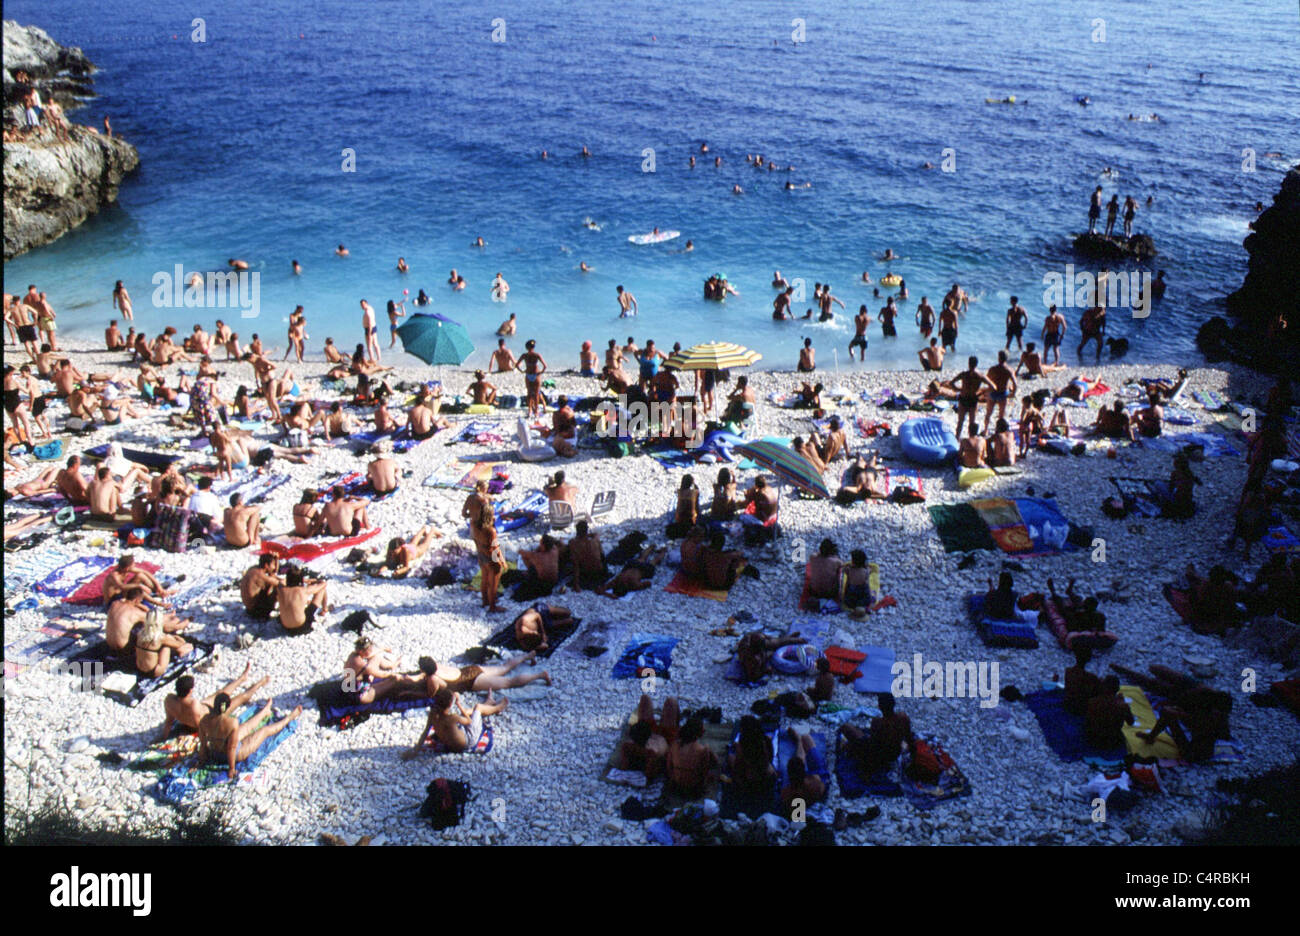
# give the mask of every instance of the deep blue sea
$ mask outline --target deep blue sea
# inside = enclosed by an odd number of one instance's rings
[[[809,2],[460,2],[397,0],[206,4],[145,0],[10,0],[4,14],[82,48],[98,67],[96,100],[72,119],[98,125],[104,115],[140,150],[142,168],[122,186],[119,203],[64,238],[5,265],[9,292],[37,282],[58,308],[63,331],[98,336],[109,318],[113,281],[125,280],[144,328],[208,326],[221,312],[152,308],[152,274],[178,265],[203,271],[240,256],[261,274],[261,316],[235,326],[283,348],[287,312],[305,305],[313,350],[327,334],[348,349],[361,339],[359,298],[377,306],[423,286],[434,298],[433,309],[467,325],[485,361],[498,323],[512,312],[554,367],[575,367],[580,341],[733,339],[762,351],[766,367],[792,368],[804,336],[812,336],[822,364],[847,367],[848,314],[827,325],[770,320],[772,271],[830,284],[851,311],[882,306],[858,280],[896,270],[910,286],[904,324],[924,293],[934,304],[954,280],[976,297],[957,348],[989,356],[1001,343],[1007,296],[1018,293],[1036,333],[1043,318],[1043,277],[1067,264],[1069,235],[1085,226],[1090,188],[1139,198],[1138,229],[1154,236],[1171,288],[1147,320],[1112,313],[1112,332],[1132,341],[1130,360],[1192,360],[1194,331],[1244,276],[1246,227],[1258,199],[1270,204],[1286,167],[1300,158],[1300,17],[1294,0]],[[872,325],[868,367],[914,366],[919,340],[910,326],[889,342]],[[702,300],[702,280],[721,270],[742,293],[720,305]],[[640,318],[619,322],[614,292],[622,283],[640,300]],[[635,247],[626,238],[657,227],[682,231],[678,241]],[[491,302],[488,284],[500,270],[513,287],[508,303]],[[795,172],[756,172],[744,156],[760,153]],[[923,170],[952,149],[956,171]],[[454,266],[469,284],[453,294],[444,282]],[[191,41],[195,11],[204,16],[205,42]],[[873,259],[889,246],[905,259],[889,266]],[[1256,151],[1255,172],[1243,171],[1244,149]],[[345,148],[355,151],[355,172],[343,172]],[[399,254],[413,269],[406,277],[394,271]],[[688,167],[703,140],[711,152]],[[1015,94],[1017,105],[984,103]],[[1125,119],[1156,112],[1158,123]]]

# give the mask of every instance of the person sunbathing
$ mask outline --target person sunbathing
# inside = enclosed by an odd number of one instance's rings
[[[815,599],[837,599],[839,594],[840,572],[844,562],[839,556],[837,547],[831,539],[827,538],[822,540],[817,554],[809,558],[806,565],[806,577],[809,597]]]
[[[979,433],[978,429],[973,420],[969,427],[969,435],[961,440],[959,444],[958,462],[961,467],[968,468],[987,468],[987,442]]]
[[[474,374],[475,380],[467,389],[475,405],[495,405],[498,394],[498,389],[486,379],[485,373],[481,370],[476,370]]]
[[[118,599],[108,606],[105,629],[105,640],[110,650],[124,657],[132,657],[145,620],[154,608],[147,600],[144,589],[138,586],[132,586],[121,593]],[[178,620],[175,616],[164,612],[158,618],[165,633],[181,632],[190,622]]]
[[[746,491],[744,498],[746,512],[741,514],[739,518],[743,524],[762,526],[777,515],[778,503],[776,493],[769,489],[765,477],[761,475],[756,478],[752,487]],[[748,511],[752,506],[753,512]]]
[[[390,440],[384,439],[376,444],[377,455],[367,466],[367,480],[371,490],[378,496],[388,495],[399,488],[399,466],[392,456],[393,446]]]
[[[797,807],[806,807],[825,799],[828,791],[824,782],[816,775],[808,772],[807,758],[815,749],[815,743],[810,735],[799,733],[791,726],[787,730],[795,745],[795,753],[787,762],[787,781],[780,791],[780,801],[787,815],[793,814]]]
[[[685,474],[682,479],[677,495],[673,521],[669,527],[669,536],[674,538],[682,535],[698,522],[700,515],[699,490],[691,474]]]
[[[100,522],[113,523],[130,519],[129,510],[124,510],[122,487],[113,478],[109,466],[101,466],[96,470],[95,478],[88,487],[88,500],[91,518]]]
[[[666,555],[667,547],[662,547],[657,550],[652,546],[647,546],[636,558],[628,562],[622,570],[598,589],[597,593],[607,597],[620,598],[633,591],[640,591],[650,588],[655,571]]]
[[[709,537],[708,531],[703,525],[695,524],[687,533],[680,547],[682,573],[688,577],[697,580],[701,580],[705,577],[704,560],[704,553]]]
[[[734,749],[728,756],[728,770],[723,779],[739,797],[756,801],[770,800],[774,789],[777,775],[773,762],[774,756],[771,739],[755,716],[746,714],[740,721],[738,735]]]
[[[538,604],[521,613],[513,623],[516,642],[521,649],[528,651],[544,651],[550,649],[548,629],[568,629],[572,622],[571,612],[566,607],[544,604]]]
[[[999,576],[999,581],[995,587],[990,579],[989,588],[985,595],[984,612],[989,619],[1005,621],[1015,619],[1017,608],[1018,597],[1015,591],[1012,574],[1007,571],[1002,571]]]
[[[542,434],[549,442],[551,446],[560,457],[571,458],[578,454],[573,442],[576,437],[576,417],[566,395],[560,395],[552,412],[552,424],[550,428],[543,428]]]
[[[1102,679],[1099,692],[1087,704],[1085,718],[1085,740],[1094,748],[1105,750],[1125,747],[1125,741],[1122,729],[1125,725],[1136,724],[1137,720],[1123,696],[1119,694],[1120,684],[1116,676],[1109,674]]]
[[[81,459],[79,455],[72,455],[67,459],[65,467],[56,474],[55,481],[55,488],[69,503],[80,506],[87,506],[89,502],[89,486],[80,471]]]
[[[553,477],[544,484],[543,491],[550,501],[563,500],[576,508],[577,502],[578,488],[566,481],[565,471],[556,471]]]
[[[1244,619],[1242,607],[1247,597],[1241,590],[1241,582],[1237,576],[1222,565],[1213,565],[1205,577],[1198,575],[1193,566],[1189,564],[1185,572],[1188,583],[1188,595],[1191,612],[1189,624],[1196,633],[1223,635],[1229,628],[1242,624]]]
[[[301,566],[290,566],[286,572],[283,583],[276,588],[276,599],[279,609],[279,618],[285,633],[295,635],[310,633],[319,614],[325,614],[329,612],[327,584],[323,579],[308,579]]]
[[[620,744],[616,760],[617,770],[642,772],[652,782],[665,772],[669,743],[660,735],[654,733],[652,725],[641,720],[629,727],[627,738]]]
[[[217,694],[224,694],[231,697],[230,711],[237,711],[251,702],[254,695],[271,681],[267,675],[241,693],[237,693],[239,686],[250,676],[251,661],[239,676],[215,693],[202,698],[194,694],[195,678],[189,674],[180,676],[175,685],[175,691],[167,695],[164,701],[165,718],[158,741],[166,740],[176,727],[197,731],[200,721],[213,708]]]
[[[711,782],[716,779],[720,767],[716,753],[702,742],[704,731],[704,722],[698,716],[691,718],[681,727],[676,740],[670,746],[666,760],[666,772],[667,780],[665,792],[690,800],[698,799],[705,795]]]
[[[407,425],[413,439],[420,441],[430,438],[439,431],[450,427],[450,422],[440,415],[441,400],[439,396],[435,396],[427,385],[421,388],[415,402],[407,413]]]
[[[1214,755],[1216,740],[1231,738],[1229,719],[1233,698],[1226,692],[1214,689],[1187,675],[1158,664],[1151,665],[1149,676],[1112,663],[1113,669],[1150,694],[1164,699],[1159,720],[1149,732],[1139,732],[1137,737],[1150,743],[1167,729],[1178,747],[1180,755],[1189,761],[1205,761]]]
[[[909,718],[906,714],[896,711],[896,698],[890,693],[880,693],[877,698],[881,715],[872,719],[868,733],[853,724],[844,724],[839,731],[845,738],[845,755],[857,766],[859,774],[865,778],[873,777],[894,765],[903,753],[911,747],[914,737]]]
[[[879,454],[873,451],[869,460],[860,455],[856,456],[846,471],[848,481],[838,491],[836,497],[837,503],[844,505],[850,504],[858,500],[877,499],[886,499],[887,494],[883,487],[879,473]]]
[[[257,714],[242,723],[230,715],[232,699],[223,691],[215,696],[210,712],[200,720],[198,731],[203,763],[214,766],[228,766],[227,775],[231,781],[238,777],[237,764],[246,760],[271,738],[275,736],[301,715],[302,707],[297,705],[287,717],[258,727],[273,711],[269,699]]]
[[[811,444],[816,450],[822,463],[826,465],[833,461],[846,456],[847,452],[847,441],[845,431],[838,416],[834,415],[830,417],[827,435],[824,440],[815,430],[811,437]]]
[[[1031,446],[1036,446],[1044,430],[1043,414],[1034,404],[1033,396],[1022,397],[1022,408],[1019,421],[1020,446],[1019,453],[1020,459],[1026,457]]]
[[[525,686],[539,680],[550,686],[553,680],[547,670],[539,673],[517,674],[513,671],[525,663],[532,663],[536,657],[536,652],[530,652],[503,663],[490,666],[470,665],[461,667],[424,657],[419,662],[421,670],[426,675],[426,689],[435,692],[439,689],[446,688],[453,692],[487,692],[491,690],[504,690]]]
[[[365,501],[359,498],[348,497],[344,487],[336,484],[331,491],[331,501],[322,509],[322,525],[330,536],[358,536],[363,529],[367,529],[370,525]]]
[[[135,644],[135,663],[137,672],[144,676],[155,678],[162,676],[168,669],[174,656],[179,658],[187,655],[194,649],[192,645],[164,629],[164,611],[154,608],[147,612],[137,634]]]
[[[832,700],[836,683],[835,677],[831,671],[829,661],[823,656],[819,656],[815,662],[816,674],[813,685],[808,692],[809,699],[815,703],[828,702]]]
[[[443,534],[431,526],[425,525],[410,540],[405,542],[399,537],[392,538],[387,547],[385,563],[395,579],[407,576],[415,564],[429,552],[434,539],[441,538]]]
[[[819,475],[825,472],[826,466],[816,445],[811,440],[805,441],[801,436],[796,436],[792,441],[792,450],[806,459]]]
[[[841,567],[838,599],[838,603],[854,617],[864,615],[872,600],[870,581],[870,570],[867,565],[867,558],[864,550],[856,549],[851,552],[850,563]]]
[[[994,467],[1006,467],[1013,466],[1017,459],[1017,447],[1015,437],[1005,418],[999,418],[995,426],[995,433],[989,440],[989,464]]]
[[[802,381],[800,388],[796,391],[799,399],[796,403],[797,408],[821,409],[822,405],[820,398],[820,393],[824,388],[821,383],[811,384]]]
[[[1110,409],[1103,408],[1098,413],[1094,426],[1095,431],[1107,437],[1118,440],[1125,439],[1136,442],[1136,428],[1125,410],[1125,406],[1123,400],[1116,400]]]
[[[808,643],[807,639],[801,636],[797,632],[780,637],[768,637],[761,631],[753,631],[746,634],[737,642],[736,654],[744,681],[750,683],[756,683],[769,671],[771,656],[777,650],[785,646]]]
[[[228,546],[236,548],[259,548],[261,544],[260,535],[260,525],[261,521],[260,510],[258,506],[243,504],[243,493],[235,492],[230,495],[229,506],[223,512],[222,525]]]
[[[120,593],[133,586],[141,587],[146,599],[163,604],[174,592],[163,587],[151,572],[135,565],[134,555],[128,553],[119,557],[114,567],[105,578],[102,590],[104,605],[109,607]]]
[[[728,591],[734,585],[738,576],[747,569],[745,557],[739,550],[727,550],[725,535],[721,530],[712,532],[708,546],[701,551],[704,570],[703,581],[710,589]]]
[[[586,589],[598,590],[607,578],[608,573],[598,533],[590,530],[588,521],[580,519],[575,526],[576,535],[568,545],[569,555],[573,568],[573,586],[576,592]]]
[[[508,699],[502,699],[498,704],[489,690],[486,703],[476,703],[469,713],[465,712],[459,693],[443,687],[434,696],[424,730],[413,748],[402,753],[403,759],[412,759],[429,746],[437,753],[464,753],[473,749],[483,732],[483,719],[505,710],[508,705]]]
[[[1081,717],[1086,715],[1088,703],[1101,691],[1101,678],[1088,671],[1087,667],[1092,658],[1092,649],[1086,645],[1078,644],[1074,648],[1075,665],[1066,669],[1064,673],[1064,704],[1065,711]]]
[[[529,574],[531,583],[542,590],[548,592],[560,581],[560,551],[558,543],[548,534],[543,534],[540,539],[539,548],[535,550],[520,550],[520,558]]]
[[[242,577],[240,586],[241,600],[249,617],[258,620],[268,620],[275,609],[279,588],[285,582],[278,576],[279,560],[275,555],[268,553],[259,556],[257,564],[247,569]]]
[[[367,705],[387,696],[421,698],[427,695],[426,677],[422,674],[405,674],[401,672],[401,659],[389,648],[378,648],[370,638],[362,636],[357,640],[344,665],[342,686],[350,701]]]
[[[737,498],[736,482],[730,470],[726,468],[720,468],[713,489],[713,500],[710,507],[710,519],[717,521],[723,521],[730,520],[735,514],[738,507],[742,502]]]

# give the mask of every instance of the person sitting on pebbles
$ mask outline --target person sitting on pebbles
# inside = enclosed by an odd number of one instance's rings
[[[198,730],[202,760],[206,764],[228,766],[228,778],[234,780],[238,777],[237,764],[246,760],[268,740],[276,735],[301,715],[302,707],[298,706],[286,717],[257,728],[258,724],[271,714],[272,708],[269,699],[257,714],[242,723],[229,714],[232,700],[225,692],[217,694],[210,712],[201,719]]]
[[[165,611],[155,608],[147,612],[136,639],[135,648],[136,671],[143,676],[155,678],[162,676],[171,664],[173,657],[183,657],[191,653],[194,648],[192,644],[164,630]]]
[[[508,698],[497,702],[489,690],[486,702],[476,704],[468,714],[464,710],[459,693],[444,687],[435,694],[424,729],[413,748],[403,752],[402,759],[408,760],[416,756],[428,746],[436,753],[464,753],[473,750],[484,730],[484,719],[505,710],[508,705]]]
[[[270,676],[264,677],[243,692],[236,694],[239,686],[250,677],[251,661],[239,676],[217,692],[203,698],[194,694],[195,678],[189,674],[181,675],[175,685],[175,691],[167,695],[164,701],[165,720],[158,740],[166,740],[175,728],[197,731],[200,721],[213,708],[217,694],[224,694],[231,697],[230,711],[237,711],[252,701],[253,696],[269,682]]]

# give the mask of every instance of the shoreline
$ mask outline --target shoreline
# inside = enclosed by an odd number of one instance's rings
[[[487,755],[399,760],[423,726],[423,713],[377,716],[345,733],[319,727],[306,688],[339,674],[354,636],[337,628],[348,612],[367,608],[387,625],[374,638],[411,661],[425,653],[445,661],[480,643],[526,606],[503,600],[507,614],[483,616],[475,594],[454,586],[428,590],[419,571],[406,580],[360,579],[335,554],[310,566],[330,581],[332,606],[326,625],[294,642],[259,637],[248,649],[235,649],[241,633],[255,633],[233,590],[217,590],[186,611],[203,627],[194,636],[223,645],[222,658],[196,687],[205,694],[252,662],[254,678],[266,675],[278,709],[306,706],[297,731],[266,763],[265,790],[239,790],[231,806],[248,841],[304,844],[326,831],[349,838],[382,833],[390,843],[645,844],[643,825],[619,819],[619,802],[638,791],[601,782],[600,771],[642,689],[637,680],[613,681],[608,674],[622,642],[594,661],[560,648],[546,663],[556,685],[494,717],[495,749]],[[898,658],[998,663],[1001,683],[1029,692],[1061,672],[1070,658],[1043,629],[1037,651],[984,647],[966,620],[964,597],[996,574],[1004,555],[981,551],[968,569],[942,547],[925,507],[992,497],[1052,492],[1065,515],[1107,539],[1107,562],[1093,563],[1086,551],[1024,559],[1016,588],[1027,590],[1076,576],[1081,592],[1114,592],[1101,606],[1120,641],[1091,667],[1098,673],[1111,661],[1144,671],[1152,662],[1185,668],[1184,656],[1210,658],[1222,687],[1247,665],[1271,682],[1282,667],[1180,625],[1159,590],[1190,562],[1200,569],[1219,561],[1245,468],[1241,458],[1208,459],[1196,467],[1198,514],[1188,522],[1106,520],[1097,506],[1114,491],[1108,476],[1167,477],[1168,454],[1122,445],[1119,458],[1029,456],[1023,474],[960,491],[951,470],[921,468],[927,505],[861,504],[848,508],[781,493],[781,535],[775,547],[746,550],[762,572],[759,581],[742,579],[725,602],[664,593],[672,572],[660,570],[650,589],[619,602],[585,593],[553,596],[587,623],[609,621],[625,636],[640,629],[678,638],[670,676],[658,689],[681,697],[684,707],[719,706],[727,719],[740,717],[757,697],[808,685],[805,679],[777,676],[759,690],[722,681],[717,660],[736,640],[707,634],[742,608],[779,629],[811,616],[796,609],[802,573],[792,556],[831,535],[843,554],[860,545],[881,567],[882,589],[899,603],[862,621],[834,615],[830,626],[858,644],[891,647]],[[1116,824],[1087,822],[1088,804],[1061,797],[1094,773],[1082,764],[1059,761],[1024,704],[951,698],[899,700],[918,732],[936,734],[972,783],[973,795],[924,814],[902,799],[830,800],[853,811],[878,803],[882,818],[839,835],[842,844],[955,842],[1174,843],[1179,822],[1196,813],[1221,777],[1256,774],[1288,762],[1300,741],[1300,723],[1235,694],[1231,728],[1248,753],[1244,764],[1168,770],[1171,796],[1148,797]],[[30,670],[6,682],[6,809],[16,814],[29,778],[34,802],[63,801],[93,822],[144,828],[169,809],[147,793],[153,776],[100,764],[95,753],[137,751],[161,723],[161,690],[133,709],[97,695],[70,693],[53,674]],[[643,454],[615,460],[581,448],[577,458],[530,465],[505,456],[514,488],[499,499],[509,503],[562,468],[586,505],[597,491],[617,490],[616,510],[597,527],[607,550],[628,532],[641,531],[661,545],[675,489],[688,470],[705,489],[719,465],[667,470]],[[396,459],[411,475],[394,496],[369,508],[382,541],[432,522],[451,539],[468,545],[459,511],[464,494],[420,485],[443,459],[495,455],[514,445],[447,447],[437,438]],[[293,480],[271,494],[262,510],[269,533],[282,533],[300,491],[363,463],[346,448],[322,448],[309,465],[274,465]],[[131,551],[192,583],[209,575],[232,582],[253,560],[250,551],[206,548],[178,554],[143,548]],[[440,834],[413,817],[431,775],[470,780],[475,794],[462,825]],[[809,374],[756,370],[757,436],[806,433],[810,414],[769,406],[768,393],[791,390]],[[69,453],[112,439],[147,449],[175,434],[162,411],[84,436],[63,436]],[[814,377],[857,396],[889,387],[910,396],[936,376],[922,371],[819,372]],[[1271,380],[1243,367],[1191,369],[1189,390],[1214,389],[1244,403],[1266,393]],[[1119,389],[1128,378],[1174,375],[1177,365],[1073,365],[1034,386],[1059,386],[1083,372]],[[57,615],[102,622],[100,609],[74,610],[40,597],[37,608],[16,611],[6,622],[7,641],[33,632]],[[461,367],[400,366],[397,380],[441,379],[449,396],[473,379]],[[118,553],[108,533],[84,529],[52,543],[72,553]],[[83,371],[122,369],[125,358],[74,340],[70,355]],[[325,370],[318,350],[295,369],[307,397],[323,397],[317,377]],[[216,360],[224,399],[252,376],[246,364]],[[502,538],[508,559],[533,546],[543,527],[535,523]],[[904,465],[895,439],[854,440],[852,448],[880,449],[887,465]],[[894,423],[910,415],[860,403],[839,412]],[[555,393],[590,394],[597,381],[559,372]],[[840,686],[835,701],[852,706],[872,699]],[[1092,420],[1094,409],[1065,409],[1072,425]],[[1229,567],[1254,570],[1264,555],[1258,550],[1247,565],[1234,554]],[[5,479],[6,490],[37,473],[35,466]],[[522,393],[519,376],[497,383],[503,393]],[[521,410],[500,413],[508,437]],[[505,800],[504,822],[494,822],[491,803]],[[207,791],[196,802],[208,804],[227,794]],[[48,415],[57,427],[63,407],[55,403]],[[798,726],[834,733],[814,719]],[[182,447],[187,463],[205,457]],[[841,465],[825,475],[834,488]],[[7,606],[29,596],[6,594]]]

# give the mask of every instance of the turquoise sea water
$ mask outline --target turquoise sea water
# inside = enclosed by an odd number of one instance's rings
[[[569,3],[523,0],[502,5],[428,2],[224,4],[203,14],[206,42],[192,42],[192,3],[14,0],[4,14],[82,48],[98,66],[98,99],[72,119],[98,124],[104,114],[139,148],[143,167],[122,188],[119,203],[68,236],[5,265],[8,292],[37,282],[55,302],[64,332],[98,336],[109,317],[112,282],[125,280],[147,331],[235,315],[150,306],[156,271],[219,269],[228,257],[244,257],[261,276],[260,315],[235,327],[282,347],[288,311],[303,303],[314,349],[328,333],[347,349],[360,340],[359,298],[376,305],[424,287],[438,311],[469,326],[483,362],[508,311],[520,316],[519,340],[534,336],[553,366],[574,367],[582,339],[736,340],[763,351],[765,366],[792,368],[804,335],[813,337],[821,363],[847,367],[848,314],[828,325],[771,322],[771,272],[831,283],[848,308],[882,306],[857,279],[896,270],[910,285],[898,340],[884,341],[873,324],[868,367],[913,366],[919,342],[909,322],[921,294],[937,300],[954,280],[977,297],[957,347],[988,356],[1001,344],[1006,297],[1018,293],[1036,332],[1043,321],[1043,275],[1065,271],[1069,234],[1083,228],[1090,188],[1139,197],[1138,229],[1154,236],[1172,286],[1147,320],[1112,314],[1112,331],[1132,341],[1130,360],[1189,359],[1195,330],[1245,274],[1243,239],[1257,199],[1268,203],[1300,149],[1300,20],[1294,2],[903,2]],[[722,270],[742,293],[721,305],[701,299],[702,281]],[[677,241],[637,248],[626,240],[655,226],[683,232]],[[616,284],[638,296],[640,318],[617,321]],[[507,304],[491,302],[488,283],[501,270],[513,287]],[[795,172],[756,172],[744,160],[758,152]],[[468,290],[452,294],[444,281],[453,266],[468,279]],[[953,149],[956,172],[922,171],[925,160],[938,164]],[[871,259],[889,246],[906,259],[889,266]],[[1242,171],[1244,149],[1256,151],[1255,173]],[[343,172],[344,149],[355,151],[356,172]],[[399,254],[413,267],[406,277],[394,271]],[[703,140],[711,153],[687,168]],[[1125,119],[1155,111],[1158,123]],[[984,103],[1015,94],[1016,106]],[[787,179],[812,188],[785,192]]]

